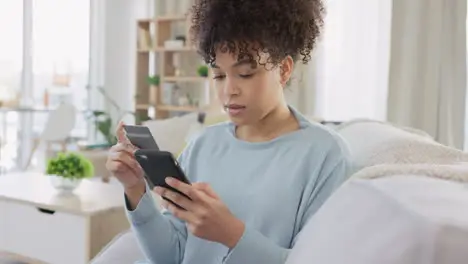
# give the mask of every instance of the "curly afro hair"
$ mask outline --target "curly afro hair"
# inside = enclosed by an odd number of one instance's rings
[[[197,0],[191,9],[192,23],[190,30],[191,38],[201,56],[210,65],[215,62],[217,49],[221,49],[221,52],[228,52],[232,54],[238,54],[238,60],[245,59],[258,62],[261,51],[269,54],[266,63],[276,66],[287,56],[291,56],[295,62],[300,58],[305,65],[311,58],[311,53],[322,29],[324,17],[324,5],[322,0]],[[257,54],[257,59],[253,58],[252,52]]]

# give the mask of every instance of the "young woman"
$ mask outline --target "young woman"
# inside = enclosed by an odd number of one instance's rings
[[[230,118],[229,122],[209,127],[188,145],[178,161],[194,185],[188,185],[173,179],[167,183],[187,195],[190,200],[167,189],[155,188],[156,193],[178,204],[181,208],[166,202],[162,213],[157,210],[140,168],[133,156],[134,148],[124,136],[121,125],[118,130],[119,143],[110,151],[107,167],[124,186],[129,220],[149,263],[178,264],[182,263],[211,264],[277,264],[284,263],[302,228],[332,193],[350,175],[346,146],[336,134],[318,124],[311,123],[285,101],[284,92],[297,61],[307,62],[318,37],[323,21],[323,3],[319,0],[199,0],[192,10],[191,34],[199,52],[212,69],[218,96]]]

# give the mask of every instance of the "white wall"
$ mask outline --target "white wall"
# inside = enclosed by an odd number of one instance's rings
[[[101,13],[100,25],[101,23],[101,33],[104,37],[102,41],[103,49],[101,58],[103,62],[101,66],[102,77],[101,84],[113,100],[124,110],[134,110],[134,101],[133,103],[135,80],[136,42],[136,20],[140,18],[147,18],[152,16],[154,8],[151,0],[100,0],[102,5],[99,7],[105,9]],[[106,108],[116,117],[116,111],[112,106],[106,105]]]

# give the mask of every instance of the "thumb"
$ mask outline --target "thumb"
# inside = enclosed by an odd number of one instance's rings
[[[117,137],[118,142],[123,143],[129,143],[129,141],[127,137],[126,136],[124,129],[124,122],[122,121],[120,121],[117,127],[116,135]]]
[[[202,191],[209,196],[216,199],[219,199],[219,197],[216,193],[211,187],[208,183],[200,182],[198,183],[194,183],[193,185],[197,190],[201,190]]]

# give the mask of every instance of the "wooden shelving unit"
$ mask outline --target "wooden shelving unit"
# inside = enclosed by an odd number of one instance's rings
[[[148,19],[142,19],[137,21],[136,79],[135,96],[135,108],[138,115],[144,118],[152,118],[148,115],[153,109],[155,113],[154,118],[159,119],[166,118],[174,114],[202,111],[210,107],[212,101],[212,84],[210,76],[204,77],[198,75],[197,71],[200,66],[204,65],[200,58],[197,63],[182,63],[182,61],[188,58],[198,58],[195,48],[185,44],[189,42],[189,32],[190,18],[185,15],[173,15],[169,16],[164,16]],[[191,93],[191,99],[193,99],[192,94],[196,94],[197,100],[179,100],[185,103],[173,103],[179,99],[174,97],[168,102],[168,93],[172,92],[167,87],[173,87],[184,95]],[[148,78],[154,75],[159,76],[159,85],[155,86],[150,85]],[[171,46],[166,43],[166,41],[173,42],[178,39],[180,43],[175,43]],[[182,40],[175,37],[183,36]],[[180,65],[175,65],[177,60]]]

